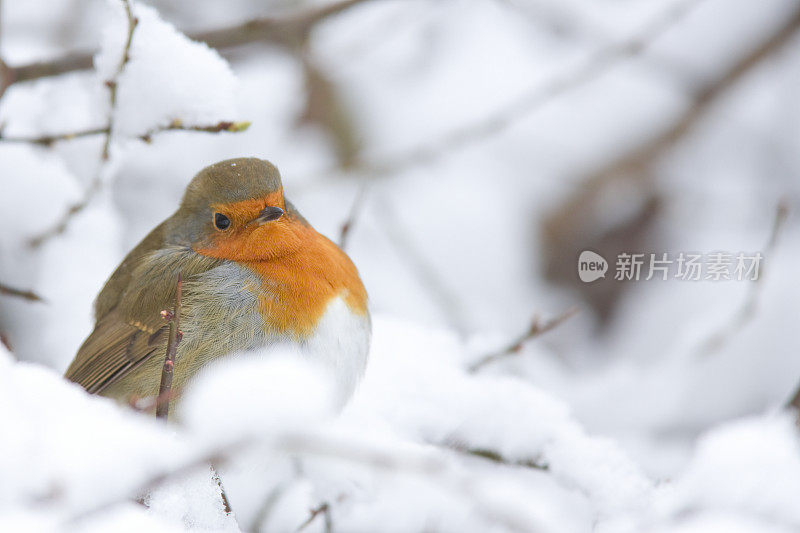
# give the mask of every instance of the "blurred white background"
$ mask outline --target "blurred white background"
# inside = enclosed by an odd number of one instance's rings
[[[353,0],[337,3],[239,0],[138,2],[129,62],[117,73],[129,29],[122,2],[109,0],[3,1],[0,7],[0,125],[0,286],[33,291],[43,302],[0,293],[0,332],[7,348],[0,361],[0,510],[9,530],[138,529],[295,531],[324,502],[332,531],[791,531],[799,528],[800,448],[790,415],[781,414],[800,380],[798,350],[800,147],[800,5],[796,0],[568,0]],[[287,369],[264,357],[264,389],[210,414],[204,410],[226,395],[225,383],[209,383],[187,399],[185,421],[171,430],[83,393],[59,378],[92,326],[92,299],[126,252],[175,209],[187,183],[202,167],[228,157],[268,158],[282,173],[286,194],[317,229],[337,242],[347,220],[346,248],[364,278],[375,323],[373,357],[360,391],[341,417],[326,413],[302,369]],[[618,252],[762,252],[760,281],[614,281],[612,275],[588,285],[577,278],[577,256],[584,248],[598,251],[613,263]],[[203,466],[154,484],[159,473],[193,461],[242,437],[256,444],[229,454],[221,471],[235,513],[225,515]],[[575,305],[580,312],[510,355],[502,350],[529,328],[534,314],[551,320]],[[251,127],[239,132],[158,131],[168,127],[205,128],[247,121]],[[494,352],[501,356],[472,374],[469,365]],[[325,519],[318,515],[304,530],[325,531]],[[116,80],[116,105],[110,107],[107,80]],[[145,492],[148,507],[128,502]],[[222,441],[213,427],[227,427]]]

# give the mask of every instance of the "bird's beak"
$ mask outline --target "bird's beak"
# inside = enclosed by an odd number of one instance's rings
[[[261,225],[267,222],[276,220],[280,218],[284,214],[284,210],[279,207],[275,206],[268,206],[259,213],[259,216],[252,221],[251,224],[256,224]]]

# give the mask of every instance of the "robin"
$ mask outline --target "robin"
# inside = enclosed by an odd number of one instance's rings
[[[124,259],[104,285],[95,302],[96,325],[67,370],[65,376],[91,392],[126,402],[135,397],[152,397],[158,394],[168,339],[168,324],[161,311],[174,307],[179,273],[182,278],[181,321],[182,338],[175,357],[172,390],[177,394],[204,365],[228,354],[288,342],[303,354],[324,364],[334,373],[342,404],[352,393],[366,365],[371,330],[366,291],[354,264],[340,248],[315,230],[285,197],[279,172],[271,163],[251,157],[223,161],[203,169],[188,185],[178,211],[156,227]]]

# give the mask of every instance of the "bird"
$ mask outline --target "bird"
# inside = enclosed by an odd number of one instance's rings
[[[355,266],[344,250],[315,230],[285,196],[279,171],[271,162],[255,158],[237,158],[219,162],[201,170],[188,184],[178,209],[134,247],[110,276],[95,300],[95,325],[64,374],[89,392],[127,403],[158,395],[168,343],[169,324],[164,315],[174,306],[181,276],[180,339],[174,361],[170,404],[178,401],[188,382],[210,363],[236,353],[284,345],[329,370],[334,381],[335,401],[343,405],[353,393],[366,368],[371,332],[367,293]]]

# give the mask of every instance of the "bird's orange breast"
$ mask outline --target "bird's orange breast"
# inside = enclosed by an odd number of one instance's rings
[[[194,250],[201,254],[233,261],[257,274],[262,286],[254,289],[258,297],[259,306],[267,330],[276,333],[290,333],[300,340],[310,335],[333,299],[341,297],[353,313],[363,315],[367,313],[367,295],[354,264],[340,248],[317,231],[295,213],[289,212],[279,220],[262,225],[251,226],[245,223],[252,220],[265,205],[284,205],[283,197],[279,194],[273,198],[245,201],[221,207],[234,223],[233,231],[216,235],[208,245]]]
[[[245,261],[240,264],[256,273],[261,280],[262,286],[259,292],[259,306],[268,330],[287,333],[291,332],[300,339],[311,335],[330,302],[337,297],[341,297],[353,313],[364,315],[367,311],[367,294],[354,265],[347,255],[332,242],[311,228],[307,226],[302,237],[305,242],[296,253],[264,261]]]

